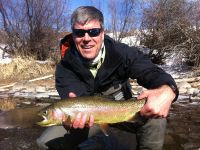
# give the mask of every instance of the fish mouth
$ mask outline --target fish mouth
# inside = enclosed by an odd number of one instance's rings
[[[47,117],[43,116],[42,115],[43,119],[43,120],[39,122],[37,122],[37,125],[45,127],[52,126],[56,125],[56,123],[53,123],[52,120],[47,119]]]

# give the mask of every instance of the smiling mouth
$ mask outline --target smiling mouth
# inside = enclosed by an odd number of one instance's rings
[[[93,46],[82,46],[83,49],[89,49],[93,48]]]

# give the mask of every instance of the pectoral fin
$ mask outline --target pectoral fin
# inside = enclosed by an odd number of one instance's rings
[[[107,130],[108,132],[108,124],[102,124],[101,123],[100,128],[104,134],[105,136],[109,136]]]
[[[64,115],[62,121],[62,125],[63,125],[65,129],[69,130],[70,129],[72,125],[71,121],[71,117],[66,115]]]

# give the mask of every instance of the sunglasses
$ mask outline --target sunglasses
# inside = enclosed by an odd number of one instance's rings
[[[102,29],[103,28],[95,28],[87,30],[79,29],[73,29],[72,32],[73,30],[73,35],[75,35],[77,37],[84,37],[86,32],[87,33],[89,33],[87,34],[91,37],[95,37],[99,35],[101,33]]]

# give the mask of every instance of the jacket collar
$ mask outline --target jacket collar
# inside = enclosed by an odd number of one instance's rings
[[[103,63],[99,69],[95,78],[102,81],[99,82],[103,82],[107,80],[106,79],[110,77],[115,70],[121,65],[122,61],[122,57],[118,52],[116,44],[114,40],[109,37],[110,36],[105,35],[104,43],[105,45],[106,54],[105,59]],[[70,40],[71,42],[69,47],[65,54],[65,55],[61,62],[72,70],[84,80],[87,81],[92,79],[90,78],[94,78],[89,69],[84,66],[80,59],[77,58],[75,53],[76,49],[75,44]],[[71,37],[70,35],[69,37]]]

